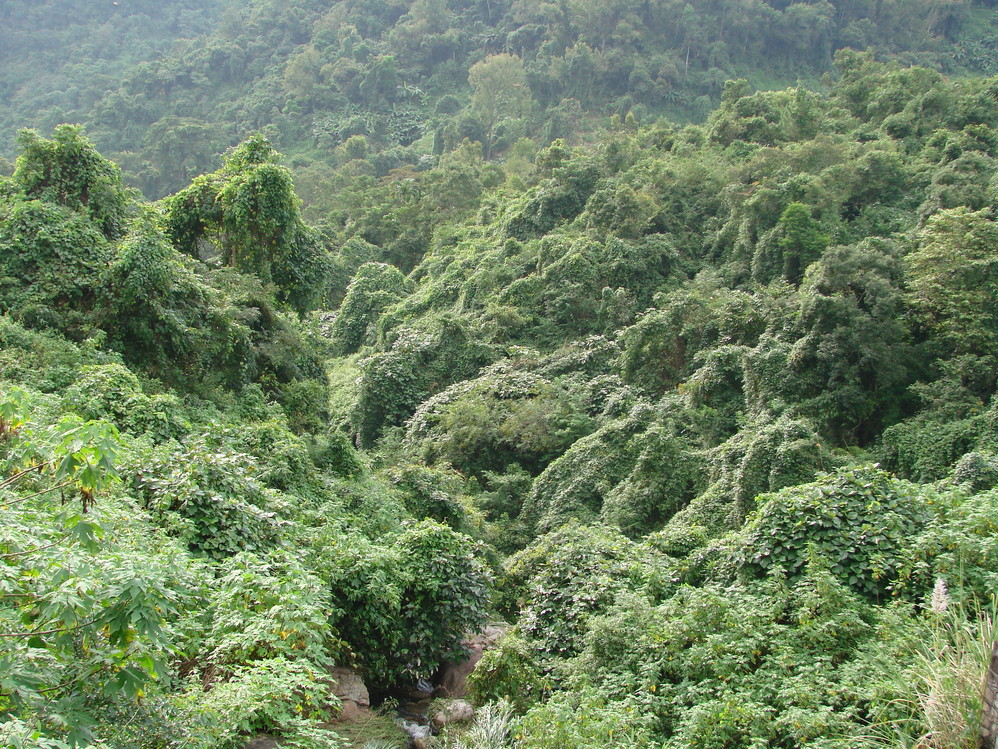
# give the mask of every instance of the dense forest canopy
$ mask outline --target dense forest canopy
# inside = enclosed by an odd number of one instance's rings
[[[245,0],[91,3],[50,0],[0,5],[0,133],[5,151],[0,199],[0,744],[36,749],[225,749],[266,731],[288,747],[407,747],[386,710],[361,727],[341,721],[332,668],[350,668],[382,696],[402,693],[464,655],[462,638],[492,622],[503,632],[469,679],[477,720],[425,740],[447,749],[976,747],[982,718],[981,684],[992,649],[998,537],[998,42],[991,3],[958,0],[614,2],[596,0],[443,2]]]
[[[177,191],[196,175],[214,169],[218,153],[261,130],[289,157],[310,202],[317,201],[316,219],[329,209],[319,196],[335,191],[334,171],[357,156],[341,148],[352,138],[362,137],[364,154],[378,177],[407,164],[418,168],[422,157],[451,150],[466,137],[504,153],[523,135],[546,144],[555,138],[580,139],[613,113],[644,121],[664,113],[680,121],[702,121],[719,101],[724,81],[743,77],[759,88],[776,88],[800,81],[813,85],[831,68],[834,51],[848,47],[950,73],[998,73],[998,42],[990,0],[850,0],[790,3],[785,0],[657,0],[653,2],[605,2],[601,0],[434,0],[318,1],[184,0],[81,3],[70,0],[15,1],[0,10],[0,154],[12,160],[15,130],[26,125],[48,130],[63,122],[84,122],[101,150],[121,165],[128,180],[152,199]],[[500,119],[491,118],[471,69],[500,54],[516,58],[523,70],[502,82],[491,76],[491,96],[503,96],[495,86],[517,86],[516,107],[504,107]]]

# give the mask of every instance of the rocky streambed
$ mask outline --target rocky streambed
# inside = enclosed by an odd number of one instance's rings
[[[502,625],[491,625],[482,632],[466,638],[463,643],[468,654],[461,662],[444,666],[431,680],[421,679],[407,689],[379,693],[373,700],[375,706],[386,703],[398,705],[391,718],[407,739],[409,749],[425,749],[432,743],[432,737],[448,725],[470,722],[474,717],[474,707],[465,699],[468,689],[468,678],[486,650],[494,646],[507,629]],[[329,671],[331,679],[335,682],[334,693],[340,702],[341,708],[334,722],[327,725],[348,739],[368,733],[364,729],[376,723],[384,730],[386,711],[372,709],[372,696],[362,677],[353,670],[343,667],[334,667]],[[279,749],[279,739],[261,734],[245,745],[245,749]],[[354,742],[353,746],[360,747],[364,744]]]

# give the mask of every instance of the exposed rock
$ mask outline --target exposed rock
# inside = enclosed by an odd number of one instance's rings
[[[405,692],[404,696],[409,700],[413,702],[419,702],[424,700],[429,701],[434,694],[435,689],[432,683],[424,678],[420,678],[414,685]]]
[[[438,729],[454,723],[470,722],[474,716],[474,708],[468,701],[459,699],[438,701],[434,703],[431,720],[432,724]]]
[[[329,675],[336,681],[332,692],[340,699],[341,706],[336,718],[339,723],[363,721],[370,716],[370,698],[368,690],[360,676],[346,667],[334,667],[329,670]]]
[[[467,694],[467,678],[472,672],[486,650],[494,646],[506,631],[507,627],[503,625],[489,624],[485,630],[464,640],[463,645],[468,649],[468,658],[458,663],[444,665],[438,675],[438,685],[435,693],[439,696],[453,698],[464,698]]]
[[[429,727],[407,722],[403,722],[402,727],[405,732],[409,734],[410,738],[410,747],[413,749],[429,749],[431,742],[431,731]]]
[[[244,749],[279,749],[280,745],[273,736],[266,734],[260,734],[245,745]]]
[[[370,707],[369,691],[360,676],[349,669],[342,667],[332,667],[329,673],[336,683],[332,692],[343,702],[350,701],[362,707]]]
[[[352,722],[359,722],[367,719],[371,716],[371,712],[369,708],[362,706],[351,700],[343,700],[341,704],[340,710],[336,717],[338,723]]]

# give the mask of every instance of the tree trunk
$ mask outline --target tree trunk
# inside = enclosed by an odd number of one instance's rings
[[[987,673],[985,677],[983,688],[983,712],[978,747],[982,749],[994,749],[998,743],[998,641],[994,641],[992,648],[992,653]]]

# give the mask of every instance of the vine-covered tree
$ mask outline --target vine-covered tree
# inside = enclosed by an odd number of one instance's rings
[[[128,201],[118,166],[99,154],[91,141],[84,136],[82,126],[60,125],[55,129],[52,139],[43,138],[35,131],[21,130],[16,140],[21,152],[16,164],[14,180],[26,197],[60,205],[84,213],[109,240],[118,239],[124,231],[125,212]]]
[[[263,282],[277,284],[280,296],[301,314],[314,307],[322,295],[327,259],[316,235],[301,220],[300,203],[294,191],[290,171],[277,163],[279,156],[263,135],[255,135],[226,154],[222,170],[196,178],[191,186],[166,200],[166,227],[176,247],[187,254],[207,260],[216,254],[223,264],[259,276]]]

